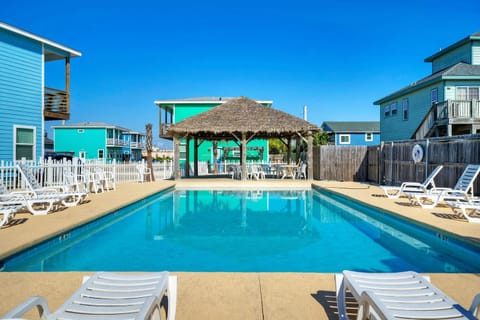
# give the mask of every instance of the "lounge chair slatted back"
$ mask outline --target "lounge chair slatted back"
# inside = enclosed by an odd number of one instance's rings
[[[453,189],[463,191],[467,193],[473,192],[473,184],[480,172],[480,165],[473,165],[471,164],[467,166],[459,179]]]

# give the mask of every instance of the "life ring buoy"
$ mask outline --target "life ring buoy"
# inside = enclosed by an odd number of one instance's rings
[[[415,144],[412,150],[412,158],[415,163],[416,163],[420,162],[423,158],[423,149],[421,145],[419,144]]]

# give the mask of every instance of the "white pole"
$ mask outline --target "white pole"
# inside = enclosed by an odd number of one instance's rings
[[[307,105],[304,105],[303,110],[303,118],[306,122],[307,120]]]

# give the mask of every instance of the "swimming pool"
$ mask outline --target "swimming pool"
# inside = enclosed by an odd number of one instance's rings
[[[432,229],[423,228],[365,205],[324,190],[169,190],[143,200],[12,257],[3,262],[3,271],[156,271],[161,270],[184,271],[267,272],[338,272],[345,269],[378,272],[413,270],[420,272],[480,272],[480,249]]]

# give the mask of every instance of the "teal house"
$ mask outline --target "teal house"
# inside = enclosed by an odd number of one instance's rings
[[[71,153],[75,156],[83,160],[96,160],[109,163],[114,160],[119,161],[138,161],[142,159],[141,155],[142,151],[145,147],[145,134],[133,131],[122,127],[100,122],[86,122],[82,123],[72,124],[52,127],[54,131],[54,150],[58,153]]]
[[[329,144],[343,146],[359,146],[378,145],[380,142],[380,121],[361,121],[351,122],[327,121],[322,123],[321,127],[323,131],[327,132],[329,135]]]
[[[223,97],[210,97],[206,98],[195,98],[164,100],[158,100],[154,102],[159,108],[160,118],[160,130],[159,137],[167,139],[171,139],[168,130],[171,125],[221,105],[232,99]],[[221,164],[225,161],[230,162],[240,162],[240,148],[238,144],[233,141],[220,141],[216,142],[208,141],[202,141],[198,148],[198,161],[209,164],[208,170],[215,170],[214,163],[217,163],[217,168],[221,168]],[[268,140],[264,139],[251,139],[247,145],[247,161],[258,162],[269,162]],[[186,160],[186,140],[182,139],[180,147],[180,160],[183,164]],[[189,159],[189,164],[194,161],[193,156],[195,147],[194,143],[189,143],[191,159]],[[268,100],[257,100],[256,102],[268,107],[272,107],[272,101]]]
[[[419,139],[431,137],[480,133],[480,31],[460,40],[428,57],[424,61],[432,64],[432,70],[431,74],[374,102],[374,104],[380,106],[381,141],[388,141],[410,139]]]
[[[0,153],[0,160],[11,161],[24,159],[37,161],[43,158],[45,152],[44,147],[44,140],[45,122],[52,120],[68,120],[70,116],[70,59],[81,56],[80,52],[16,27],[0,22]],[[49,87],[45,76],[50,73],[49,63],[64,60],[65,72],[65,88],[60,89]]]

